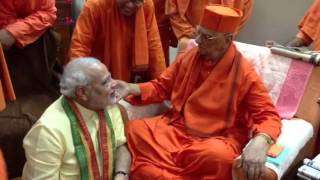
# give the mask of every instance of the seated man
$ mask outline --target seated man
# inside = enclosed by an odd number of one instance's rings
[[[309,46],[312,42],[313,44],[312,48],[310,49],[319,51],[320,49],[320,15],[319,11],[320,7],[320,0],[315,0],[313,4],[307,12],[303,18],[299,25],[299,31],[295,38],[288,43],[288,46],[298,47],[305,46]]]
[[[156,117],[139,120],[129,121],[126,129],[128,145],[131,152],[133,161],[131,175],[132,179],[231,179],[231,171],[233,160],[241,155],[241,166],[250,179],[257,179],[262,175],[266,158],[266,152],[272,143],[277,140],[281,130],[280,118],[263,83],[253,67],[238,51],[233,43],[233,36],[241,20],[241,11],[228,7],[216,5],[206,6],[200,25],[198,26],[196,41],[199,45],[184,54],[160,76],[156,79],[146,83],[139,84],[131,84],[121,81],[116,81],[120,98],[132,94],[126,99],[130,102],[138,104],[163,101],[169,98],[172,102],[172,108],[166,113]]]
[[[125,179],[129,170],[130,164],[130,154],[126,146],[126,139],[124,133],[123,120],[123,116],[119,108],[116,104],[115,91],[111,85],[113,81],[109,72],[105,66],[99,60],[92,58],[80,58],[67,64],[61,77],[60,90],[63,95],[51,105],[48,108],[34,126],[33,126],[24,139],[23,143],[27,159],[23,172],[23,179],[88,179],[98,180],[103,179]]]

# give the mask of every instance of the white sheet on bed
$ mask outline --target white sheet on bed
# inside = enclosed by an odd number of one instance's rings
[[[285,160],[279,166],[275,166],[275,165],[268,162],[267,161],[266,166],[274,170],[278,176],[279,180],[287,170],[298,154],[299,152],[312,137],[313,135],[313,129],[312,125],[308,122],[302,119],[298,119],[294,118],[295,119],[287,120],[282,120],[282,131],[279,138],[278,137],[277,143],[281,144],[288,148],[289,148],[289,152],[285,158]]]

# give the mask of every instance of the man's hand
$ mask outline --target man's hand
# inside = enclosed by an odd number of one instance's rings
[[[136,84],[128,83],[124,81],[118,80],[114,80],[113,85],[112,83],[112,88],[115,89],[117,98],[117,102],[118,101],[123,98],[129,95],[139,96],[141,94],[139,86]]]
[[[265,172],[265,167],[266,155],[267,151],[270,147],[270,146],[264,137],[257,135],[252,139],[244,150],[241,156],[241,161],[240,165],[245,173],[247,174],[247,178],[250,180],[259,180]]]
[[[186,48],[187,49],[190,39],[186,37],[181,37],[183,38],[179,39],[178,44],[178,53],[182,53],[185,52]]]
[[[16,41],[15,39],[10,32],[5,29],[1,29],[0,32],[0,42],[5,50],[9,49],[15,42]]]
[[[286,46],[291,47],[299,47],[306,46],[305,42],[301,39],[296,37],[290,41],[286,44]]]

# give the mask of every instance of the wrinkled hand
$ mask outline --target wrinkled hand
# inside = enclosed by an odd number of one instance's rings
[[[10,32],[9,32],[5,29],[1,29],[0,32],[0,43],[4,46],[2,47],[6,50],[10,48],[15,42],[15,39]]]
[[[131,94],[137,96],[141,95],[140,94],[140,90],[138,86],[138,85],[125,82],[125,81],[118,80],[114,80],[112,86],[113,90],[114,88],[116,92],[116,96],[117,100],[118,101],[123,98]]]
[[[240,166],[247,175],[248,180],[259,180],[265,172],[265,168],[266,154],[270,146],[264,138],[260,136],[255,136],[249,143],[243,152],[241,156],[241,161]]]
[[[296,37],[290,41],[286,44],[286,46],[291,47],[299,47],[306,46],[305,42],[301,39]]]

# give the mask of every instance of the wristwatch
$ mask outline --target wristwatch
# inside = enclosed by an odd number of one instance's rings
[[[270,136],[268,134],[264,133],[259,133],[255,135],[258,136],[259,136],[265,139],[268,144],[270,145],[274,144],[274,142]]]

